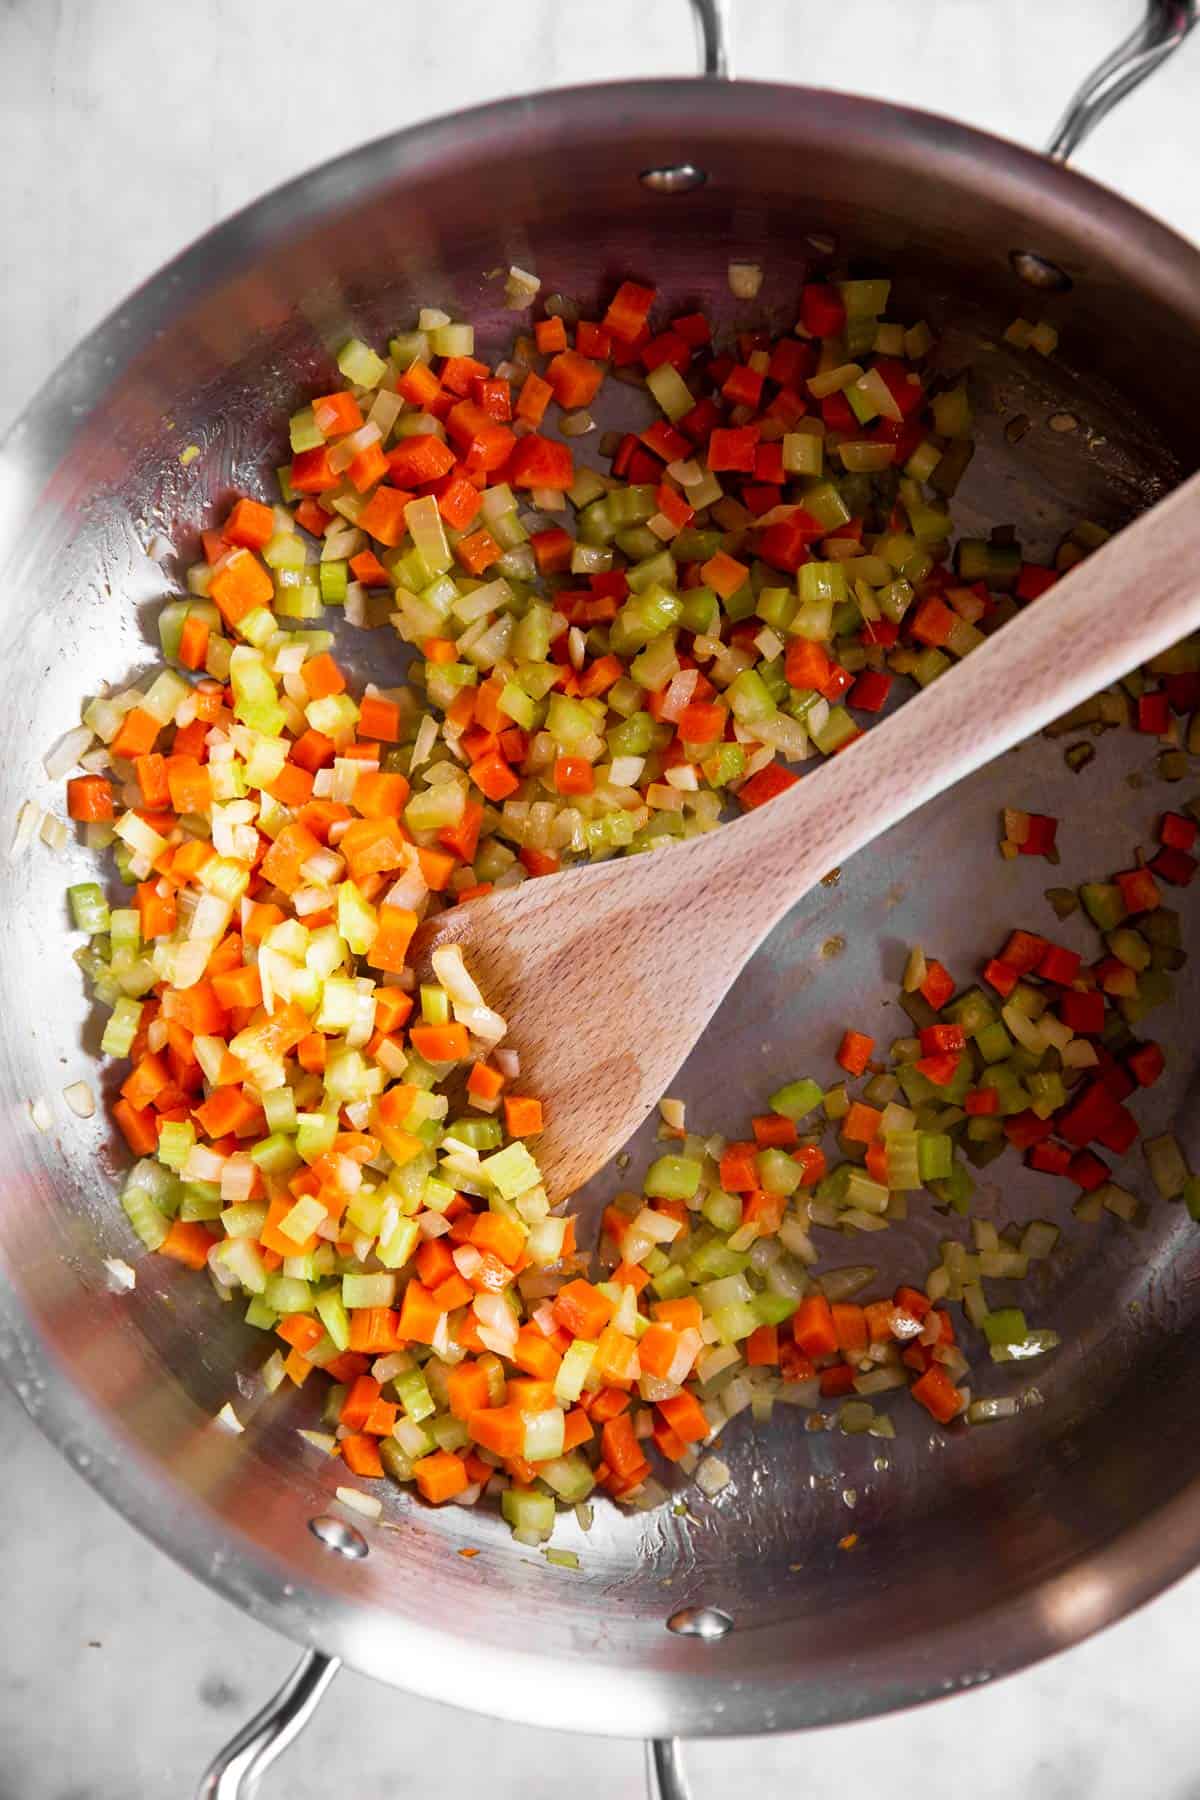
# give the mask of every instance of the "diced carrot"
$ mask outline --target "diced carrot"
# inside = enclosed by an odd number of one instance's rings
[[[117,733],[110,743],[109,749],[113,757],[131,760],[152,750],[161,728],[157,720],[142,708],[135,706],[124,717]],[[71,782],[68,789],[69,794],[77,783]],[[91,780],[101,779],[93,776]]]
[[[343,1458],[349,1471],[365,1478],[381,1478],[384,1474],[384,1468],[375,1439],[363,1432],[349,1434],[341,1439],[340,1446]]]
[[[73,820],[85,822],[111,822],[115,816],[112,782],[101,775],[86,775],[70,779],[67,784],[67,800],[68,816]]]
[[[207,620],[189,612],[182,629],[179,648],[179,660],[182,666],[192,671],[197,671],[205,667],[211,630]]]
[[[852,1303],[834,1302],[830,1308],[838,1349],[844,1354],[857,1354],[866,1350],[868,1343],[868,1328],[863,1307]]]
[[[470,1484],[463,1459],[453,1452],[439,1450],[413,1463],[413,1473],[420,1493],[429,1503],[440,1504],[462,1493]]]
[[[275,534],[275,521],[273,509],[269,506],[246,498],[239,498],[222,527],[222,534],[226,543],[254,550],[262,550]]]
[[[432,1343],[443,1315],[434,1302],[430,1293],[419,1280],[413,1278],[406,1286],[401,1306],[398,1330],[401,1337],[412,1342]]]
[[[542,1101],[528,1096],[505,1095],[504,1106],[506,1128],[510,1137],[518,1138],[535,1135],[541,1132],[544,1126]]]
[[[516,1406],[481,1408],[471,1413],[467,1421],[468,1432],[474,1441],[494,1454],[506,1459],[518,1455],[523,1447],[525,1431],[524,1420]]]
[[[505,554],[500,545],[486,528],[481,528],[459,539],[454,547],[454,556],[469,576],[480,576]]]
[[[374,1377],[364,1374],[353,1383],[346,1396],[339,1413],[339,1422],[354,1431],[361,1431],[372,1407],[379,1398],[381,1391],[380,1384]],[[299,1346],[305,1349],[312,1346]]]
[[[468,1240],[485,1255],[490,1253],[511,1269],[516,1269],[521,1263],[525,1248],[526,1232],[518,1221],[497,1213],[485,1212],[476,1217]]]
[[[837,1062],[852,1075],[860,1076],[865,1072],[874,1047],[874,1039],[859,1032],[847,1029],[844,1033],[836,1058]]]
[[[172,1221],[166,1236],[158,1248],[158,1253],[181,1262],[193,1270],[203,1269],[215,1240],[203,1223],[182,1221],[177,1219]]]
[[[447,1377],[447,1386],[449,1409],[454,1417],[467,1422],[474,1413],[488,1406],[489,1383],[486,1369],[477,1361],[465,1360],[449,1370]]]
[[[657,1301],[652,1308],[654,1317],[677,1331],[692,1329],[700,1331],[703,1321],[703,1313],[699,1302],[693,1299]]]
[[[303,666],[300,677],[311,700],[317,700],[345,692],[346,684],[344,675],[331,655],[326,651],[314,657],[310,657]]]
[[[962,1405],[962,1395],[939,1363],[933,1363],[910,1388],[911,1396],[920,1404],[940,1423],[947,1423],[958,1413]]]
[[[158,883],[153,881],[137,884],[136,893],[140,932],[143,940],[148,942],[175,931],[177,920],[177,907],[173,895],[160,893]]]
[[[491,1102],[498,1098],[503,1088],[506,1078],[500,1071],[489,1064],[477,1061],[472,1066],[467,1082],[467,1092],[477,1101]]]
[[[405,513],[414,496],[411,492],[381,483],[362,510],[357,521],[359,528],[384,545],[393,548],[403,542],[407,529]],[[388,581],[386,571],[382,571],[384,584]]]
[[[361,736],[396,744],[400,740],[401,724],[400,708],[397,703],[377,695],[367,695],[361,700],[358,729]]]
[[[446,1063],[464,1060],[469,1052],[469,1041],[466,1027],[459,1023],[453,1022],[445,1026],[417,1025],[412,1028],[410,1035],[413,1047],[425,1060],[434,1063]],[[381,908],[381,913],[389,909]]]
[[[749,567],[719,549],[701,568],[701,579],[724,600],[730,599],[745,583],[749,576]]]
[[[849,1141],[872,1145],[878,1135],[883,1112],[855,1099],[851,1104],[841,1126],[842,1135]]]
[[[287,1315],[280,1319],[275,1328],[276,1334],[291,1347],[298,1349],[305,1354],[319,1343],[325,1331],[319,1320],[312,1315],[296,1313]]]
[[[331,394],[319,397],[312,402],[314,418],[320,433],[327,438],[358,430],[363,425],[363,417],[358,403],[353,394],[347,390],[340,390]]]
[[[246,548],[235,548],[216,566],[209,583],[209,596],[229,625],[236,626],[251,612],[260,607],[269,607],[274,597],[274,587],[271,575],[254,553]]]
[[[596,1287],[582,1278],[576,1278],[563,1285],[555,1296],[552,1309],[556,1323],[574,1336],[590,1341],[597,1339],[616,1311],[614,1303]]]
[[[692,1393],[686,1391],[658,1403],[658,1413],[672,1430],[686,1443],[699,1442],[709,1435],[711,1427],[699,1401]]]
[[[635,1433],[631,1416],[627,1413],[623,1413],[604,1423],[601,1434],[601,1452],[604,1460],[613,1471],[620,1475],[627,1475],[644,1461],[640,1444]]]
[[[134,1155],[140,1157],[152,1156],[157,1149],[158,1131],[156,1120],[148,1110],[133,1108],[124,1097],[112,1107],[113,1118]]]
[[[837,1348],[837,1336],[830,1304],[823,1295],[810,1295],[801,1301],[793,1318],[793,1336],[798,1347],[810,1357],[818,1357],[833,1354]]]
[[[777,1366],[779,1362],[778,1327],[771,1325],[764,1325],[756,1328],[745,1341],[744,1352],[748,1366]]]

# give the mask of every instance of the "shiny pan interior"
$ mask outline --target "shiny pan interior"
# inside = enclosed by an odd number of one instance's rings
[[[874,1714],[1001,1673],[1074,1640],[1158,1590],[1200,1554],[1200,1450],[1187,1397],[1196,1379],[1197,1227],[1161,1203],[1145,1228],[1072,1222],[1066,1184],[1027,1174],[1011,1154],[982,1174],[977,1205],[984,1217],[1059,1217],[1066,1245],[1019,1293],[1032,1319],[1062,1330],[1065,1344],[1033,1373],[1045,1402],[990,1430],[939,1432],[900,1395],[895,1442],[807,1432],[796,1408],[757,1429],[745,1414],[724,1436],[734,1481],[712,1502],[688,1487],[686,1513],[626,1514],[603,1502],[587,1537],[565,1516],[555,1541],[580,1552],[579,1573],[549,1566],[486,1511],[431,1510],[396,1492],[361,1561],[331,1555],[308,1528],[331,1504],[338,1466],[297,1440],[305,1398],[239,1394],[237,1375],[266,1352],[202,1280],[150,1256],[131,1295],[109,1293],[100,1259],[135,1249],[114,1194],[121,1157],[101,1119],[77,1121],[59,1099],[68,1081],[92,1076],[98,1033],[71,957],[63,889],[93,868],[81,849],[56,858],[38,846],[0,864],[0,1360],[28,1408],[73,1463],[149,1536],[256,1616],[397,1686],[520,1719],[651,1735],[762,1731]],[[329,353],[350,331],[378,340],[432,302],[477,322],[482,344],[498,351],[514,328],[494,273],[515,262],[588,306],[625,275],[653,279],[671,303],[735,318],[725,272],[730,256],[764,262],[763,294],[736,318],[791,324],[799,283],[829,236],[860,271],[893,273],[893,314],[943,330],[942,367],[971,367],[981,397],[980,448],[955,505],[962,529],[1010,521],[1036,556],[1081,516],[1116,527],[1195,468],[1200,254],[1125,202],[1041,158],[940,119],[817,91],[676,81],[592,88],[503,103],[376,142],[279,190],[200,242],[138,293],[66,362],[0,452],[0,600],[5,641],[0,819],[8,831],[24,799],[60,805],[40,762],[88,695],[149,665],[156,606],[231,492],[278,463],[288,415],[331,371]],[[1162,807],[1152,740],[1111,734],[1081,777],[1065,769],[1061,743],[1032,743],[905,823],[795,910],[761,950],[674,1085],[694,1122],[736,1132],[778,1079],[827,1068],[844,1024],[900,1036],[895,994],[907,944],[917,939],[965,983],[1012,924],[1051,925],[1042,889],[1125,867]],[[1170,1049],[1169,1075],[1138,1103],[1145,1129],[1173,1128],[1199,1160],[1194,1093],[1200,991],[1194,958],[1152,1028]],[[909,1228],[825,1245],[825,1265],[877,1260],[885,1277],[925,1275],[946,1222],[920,1205]],[[995,813],[1006,802],[1062,815],[1063,868],[999,858]],[[1006,349],[999,334],[1018,312],[1058,323],[1063,347],[1049,362]],[[361,675],[396,680],[402,650],[387,630],[342,645]],[[715,1643],[668,1632],[665,1620],[686,1604],[722,1607],[734,1628]],[[1033,294],[1014,275],[1011,252],[1037,251],[1070,276],[1070,292]],[[687,161],[708,177],[689,192],[653,192],[640,174]],[[248,1428],[233,1438],[211,1422],[232,1397]],[[977,1390],[1007,1392],[1011,1372],[983,1362]],[[28,1111],[37,1096],[53,1104],[54,1130],[39,1135]],[[179,549],[165,569],[145,553],[157,533]],[[603,1176],[582,1197],[586,1217],[615,1182]],[[1032,422],[1015,448],[1003,428],[1019,412]],[[1085,928],[1072,919],[1057,934],[1084,949]],[[1067,411],[1078,429],[1052,432],[1047,420]]]

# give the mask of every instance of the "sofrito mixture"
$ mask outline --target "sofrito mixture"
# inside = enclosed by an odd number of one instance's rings
[[[951,1217],[969,1212],[973,1168],[1009,1150],[1079,1188],[1079,1215],[1134,1217],[1140,1203],[1108,1170],[1139,1136],[1131,1101],[1164,1067],[1158,1045],[1133,1034],[1183,961],[1179,916],[1163,899],[1196,873],[1194,817],[1167,812],[1152,862],[1050,897],[1060,917],[1081,904],[1103,938],[1092,964],[1030,929],[1015,930],[971,986],[914,947],[900,998],[914,1029],[887,1049],[847,1028],[834,1072],[785,1072],[740,1142],[690,1132],[680,1102],[662,1101],[662,1155],[606,1209],[595,1254],[544,1191],[536,1157],[543,1107],[523,1084],[519,1052],[455,947],[435,952],[432,982],[417,983],[409,952],[421,918],[581,860],[655,851],[767,802],[800,777],[795,764],[844,751],[904,684],[934,681],[1105,536],[1079,525],[1051,568],[1026,562],[1010,534],[952,542],[949,502],[973,454],[968,386],[930,374],[931,330],[889,319],[888,280],[810,283],[792,332],[743,331],[718,344],[703,313],[667,318],[652,287],[625,281],[595,321],[555,297],[495,367],[477,357],[473,327],[428,308],[381,353],[357,339],[339,349],[336,380],[293,417],[277,502],[239,497],[158,619],[164,666],[135,686],[94,699],[48,762],[91,846],[110,852],[123,904],[89,881],[69,890],[81,966],[108,1013],[102,1051],[128,1066],[112,1115],[134,1158],[121,1201],[141,1245],[208,1277],[272,1346],[257,1374],[266,1389],[317,1389],[306,1439],[345,1465],[341,1498],[372,1516],[383,1476],[438,1504],[495,1496],[520,1542],[547,1541],[560,1506],[587,1510],[596,1489],[628,1505],[658,1504],[664,1461],[716,1494],[731,1478],[713,1443],[738,1412],[799,1404],[813,1427],[894,1435],[877,1397],[900,1387],[940,1426],[976,1425],[1017,1411],[1017,1398],[973,1398],[955,1307],[999,1362],[1042,1355],[1058,1339],[984,1291],[1053,1253],[1058,1229],[1040,1219],[1000,1232],[983,1220],[896,1292],[871,1298],[871,1265],[818,1268],[817,1230],[855,1238],[903,1220],[916,1193]],[[1133,722],[1171,745],[1200,695],[1200,645],[1185,644],[1070,724]],[[352,691],[327,624],[330,607],[357,628],[394,630],[413,650],[405,686]],[[575,460],[601,385],[616,379],[655,421],[598,439],[607,474]],[[1157,1191],[1200,1214],[1200,1189],[1171,1137],[1144,1145]],[[1013,812],[1003,821],[1003,853],[1054,856],[1055,820]],[[1053,329],[1017,320],[1008,336],[1035,354],[1054,350]],[[533,306],[537,278],[509,271],[510,303]],[[752,297],[760,272],[735,264],[730,285]],[[40,820],[27,806],[17,829],[22,849]],[[92,1111],[87,1084],[73,1084],[68,1104]]]

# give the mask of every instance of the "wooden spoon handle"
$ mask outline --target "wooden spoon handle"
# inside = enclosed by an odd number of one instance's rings
[[[1198,474],[1111,540],[952,670],[775,801],[693,847],[690,879],[720,881],[728,864],[745,887],[745,905],[759,914],[763,933],[831,868],[947,788],[1200,626],[1200,479]]]

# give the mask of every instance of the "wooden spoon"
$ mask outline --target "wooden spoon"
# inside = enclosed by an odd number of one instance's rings
[[[458,941],[489,1005],[505,1016],[521,1061],[520,1090],[542,1096],[548,1124],[534,1148],[553,1199],[568,1195],[617,1151],[663,1094],[743,966],[775,923],[829,871],[927,801],[1200,626],[1200,479],[1198,474],[1124,530],[942,678],[781,796],[741,819],[682,845],[534,880],[440,914],[421,930],[418,954]]]

